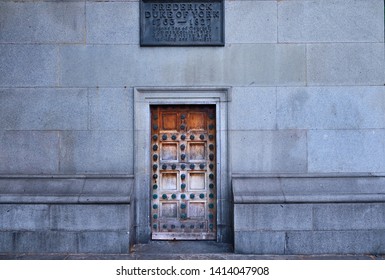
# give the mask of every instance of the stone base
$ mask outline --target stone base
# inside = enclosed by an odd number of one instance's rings
[[[383,178],[370,176],[359,176],[327,177],[306,175],[301,177],[288,176],[276,177],[238,177],[233,179],[234,199],[234,221],[235,235],[234,245],[235,253],[246,254],[274,254],[278,255],[321,254],[385,254],[385,207],[384,194],[385,186]]]
[[[0,253],[110,253],[117,254],[128,253],[131,234],[131,218],[130,195],[133,183],[133,176],[125,175],[7,175],[0,175]]]

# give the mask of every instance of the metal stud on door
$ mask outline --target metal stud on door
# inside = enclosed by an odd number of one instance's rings
[[[216,139],[215,106],[207,105],[203,106],[193,105],[160,105],[151,107],[152,148],[151,159],[152,172],[151,177],[152,182],[151,193],[151,219],[152,239],[165,240],[216,240],[216,151]]]

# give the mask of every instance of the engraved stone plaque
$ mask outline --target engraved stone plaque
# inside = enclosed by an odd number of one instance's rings
[[[224,0],[192,0],[188,1],[178,0],[141,0],[140,17],[140,42],[141,46],[224,46]]]

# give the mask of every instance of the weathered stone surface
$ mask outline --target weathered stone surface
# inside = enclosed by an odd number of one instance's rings
[[[123,203],[127,204],[131,202],[131,194],[133,186],[133,177],[119,178],[115,178],[112,176],[107,176],[110,178],[82,178],[83,175],[77,178],[71,178],[71,176],[60,178],[50,175],[57,178],[36,178],[32,176],[25,176],[20,179],[18,175],[13,178],[0,178],[0,203],[27,203],[44,204],[67,203]]]
[[[384,128],[376,130],[326,130],[322,131],[312,130],[308,132],[308,168],[309,172],[385,172],[385,144],[384,146],[385,132]]]
[[[309,204],[277,204],[273,205],[261,204],[236,204],[234,207],[234,231],[247,231],[262,230],[266,231],[299,230],[311,230],[313,226],[313,219],[312,215],[313,207]]]
[[[220,64],[214,69],[217,71],[223,67],[225,72],[225,83],[231,85],[255,86],[260,85],[304,85],[306,82],[306,64],[305,60],[306,55],[305,46],[298,44],[231,44],[225,50],[225,57],[221,57]]]
[[[152,86],[209,85],[213,86],[222,85],[305,85],[306,68],[305,45],[243,44],[233,44],[223,48],[206,48],[202,47],[190,48],[141,48],[135,45],[99,45],[77,46],[61,46],[60,50],[61,68],[60,73],[61,85],[66,86],[142,86]]]
[[[15,251],[13,251],[14,243],[13,245],[14,239],[14,233],[10,231],[0,231],[0,252],[3,253],[11,253]]]
[[[365,0],[353,1],[355,0],[337,1],[330,0],[318,1],[278,1],[278,40],[281,42],[384,42],[383,22],[384,20],[383,6],[384,4],[382,0],[373,0],[369,1]]]
[[[50,208],[50,225],[53,230],[79,231],[94,230],[125,230],[127,231],[129,227],[129,205],[52,205]]]
[[[133,94],[132,89],[120,88],[99,88],[97,89],[89,89],[90,122],[88,127],[92,130],[133,130]]]
[[[238,131],[234,130],[230,132],[230,140],[232,144],[229,148],[232,162],[232,172],[247,172],[251,173],[256,172],[306,172],[306,167],[307,156],[306,147],[306,135],[305,131],[297,130],[267,131]]]
[[[135,1],[123,2],[118,2],[109,3],[107,2],[87,2],[87,43],[106,44],[139,44],[139,3]]]
[[[359,231],[355,230],[353,231],[295,231],[287,232],[287,238],[286,253],[289,254],[385,254],[385,231],[383,230],[376,231],[372,230],[369,231],[365,230]]]
[[[380,128],[385,128],[385,87],[351,87],[297,87],[291,88],[281,87],[277,89],[277,121],[279,129],[357,129]]]
[[[129,234],[127,231],[123,232],[119,231],[108,231],[102,232],[97,231],[95,232],[89,232],[79,233],[79,253],[86,253],[121,254],[125,254],[129,253]]]
[[[60,77],[61,85],[66,86],[115,86],[113,85],[122,86],[126,85],[130,78],[135,73],[135,53],[130,51],[133,47],[114,45],[88,45],[84,46],[70,45],[60,47],[60,55],[61,64]]]
[[[27,131],[0,131],[0,174],[57,174],[59,167],[59,159],[58,155],[59,149],[59,136],[57,132]]]
[[[47,205],[28,205],[6,204],[0,204],[0,230],[49,230],[49,209]]]
[[[226,13],[225,20],[226,24],[225,28],[226,38],[226,43],[266,43],[277,42],[277,7],[275,1],[226,1],[225,8]]]
[[[88,111],[87,91],[84,89],[63,89],[27,88],[22,89],[0,89],[0,128],[4,130],[76,130],[87,129]]]
[[[8,44],[0,44],[0,86],[4,87],[43,86],[55,86],[57,83],[57,72],[58,68],[57,47],[53,45],[40,45],[32,44],[28,45]]]
[[[80,43],[84,41],[85,37],[85,5],[79,1],[77,2],[65,1],[45,2],[41,1],[32,3],[14,2],[6,2],[2,1],[0,4],[0,43]]]
[[[307,80],[309,86],[318,85],[378,85],[382,86],[384,83],[384,43],[337,43],[335,44],[311,44],[307,46]]]
[[[98,173],[105,174],[133,174],[133,145],[132,132],[128,131],[67,131],[61,133],[60,172],[66,174]]]
[[[271,231],[235,231],[234,238],[234,252],[241,254],[256,254],[260,255],[267,254],[272,254],[283,255],[285,252],[285,232]]]
[[[233,199],[236,204],[271,204],[294,203],[345,203],[349,202],[364,203],[373,203],[378,202],[383,203],[385,200],[385,177],[374,177],[369,175],[355,176],[348,176],[344,174],[329,176],[321,174],[268,174],[251,177],[240,175],[236,175],[232,177],[232,181]]]
[[[253,130],[270,129],[272,130],[276,128],[276,89],[272,87],[234,87],[232,90],[232,100],[229,104],[229,130]]]
[[[314,229],[317,230],[385,230],[385,203],[359,204],[344,203],[342,204],[322,204],[314,206]]]
[[[90,179],[90,178],[85,181],[83,190],[82,191],[82,195],[88,195],[86,194],[93,195],[122,195],[120,196],[126,195],[126,196],[130,195],[133,187],[133,178],[125,178],[121,179],[113,178],[107,178],[103,179],[99,178]]]
[[[14,245],[13,252],[18,253],[58,253],[73,252],[77,252],[77,246],[78,238],[76,233],[70,232],[44,231],[38,231],[34,232],[26,231],[20,231],[18,232],[14,232],[15,240]]]

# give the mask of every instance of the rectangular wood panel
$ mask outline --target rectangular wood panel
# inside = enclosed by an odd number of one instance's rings
[[[196,105],[159,105],[151,107],[151,136],[152,150],[151,159],[152,171],[151,178],[152,182],[151,189],[151,218],[152,238],[163,240],[216,240],[216,234],[216,133],[215,129],[216,125],[215,106],[209,105],[200,106]]]

